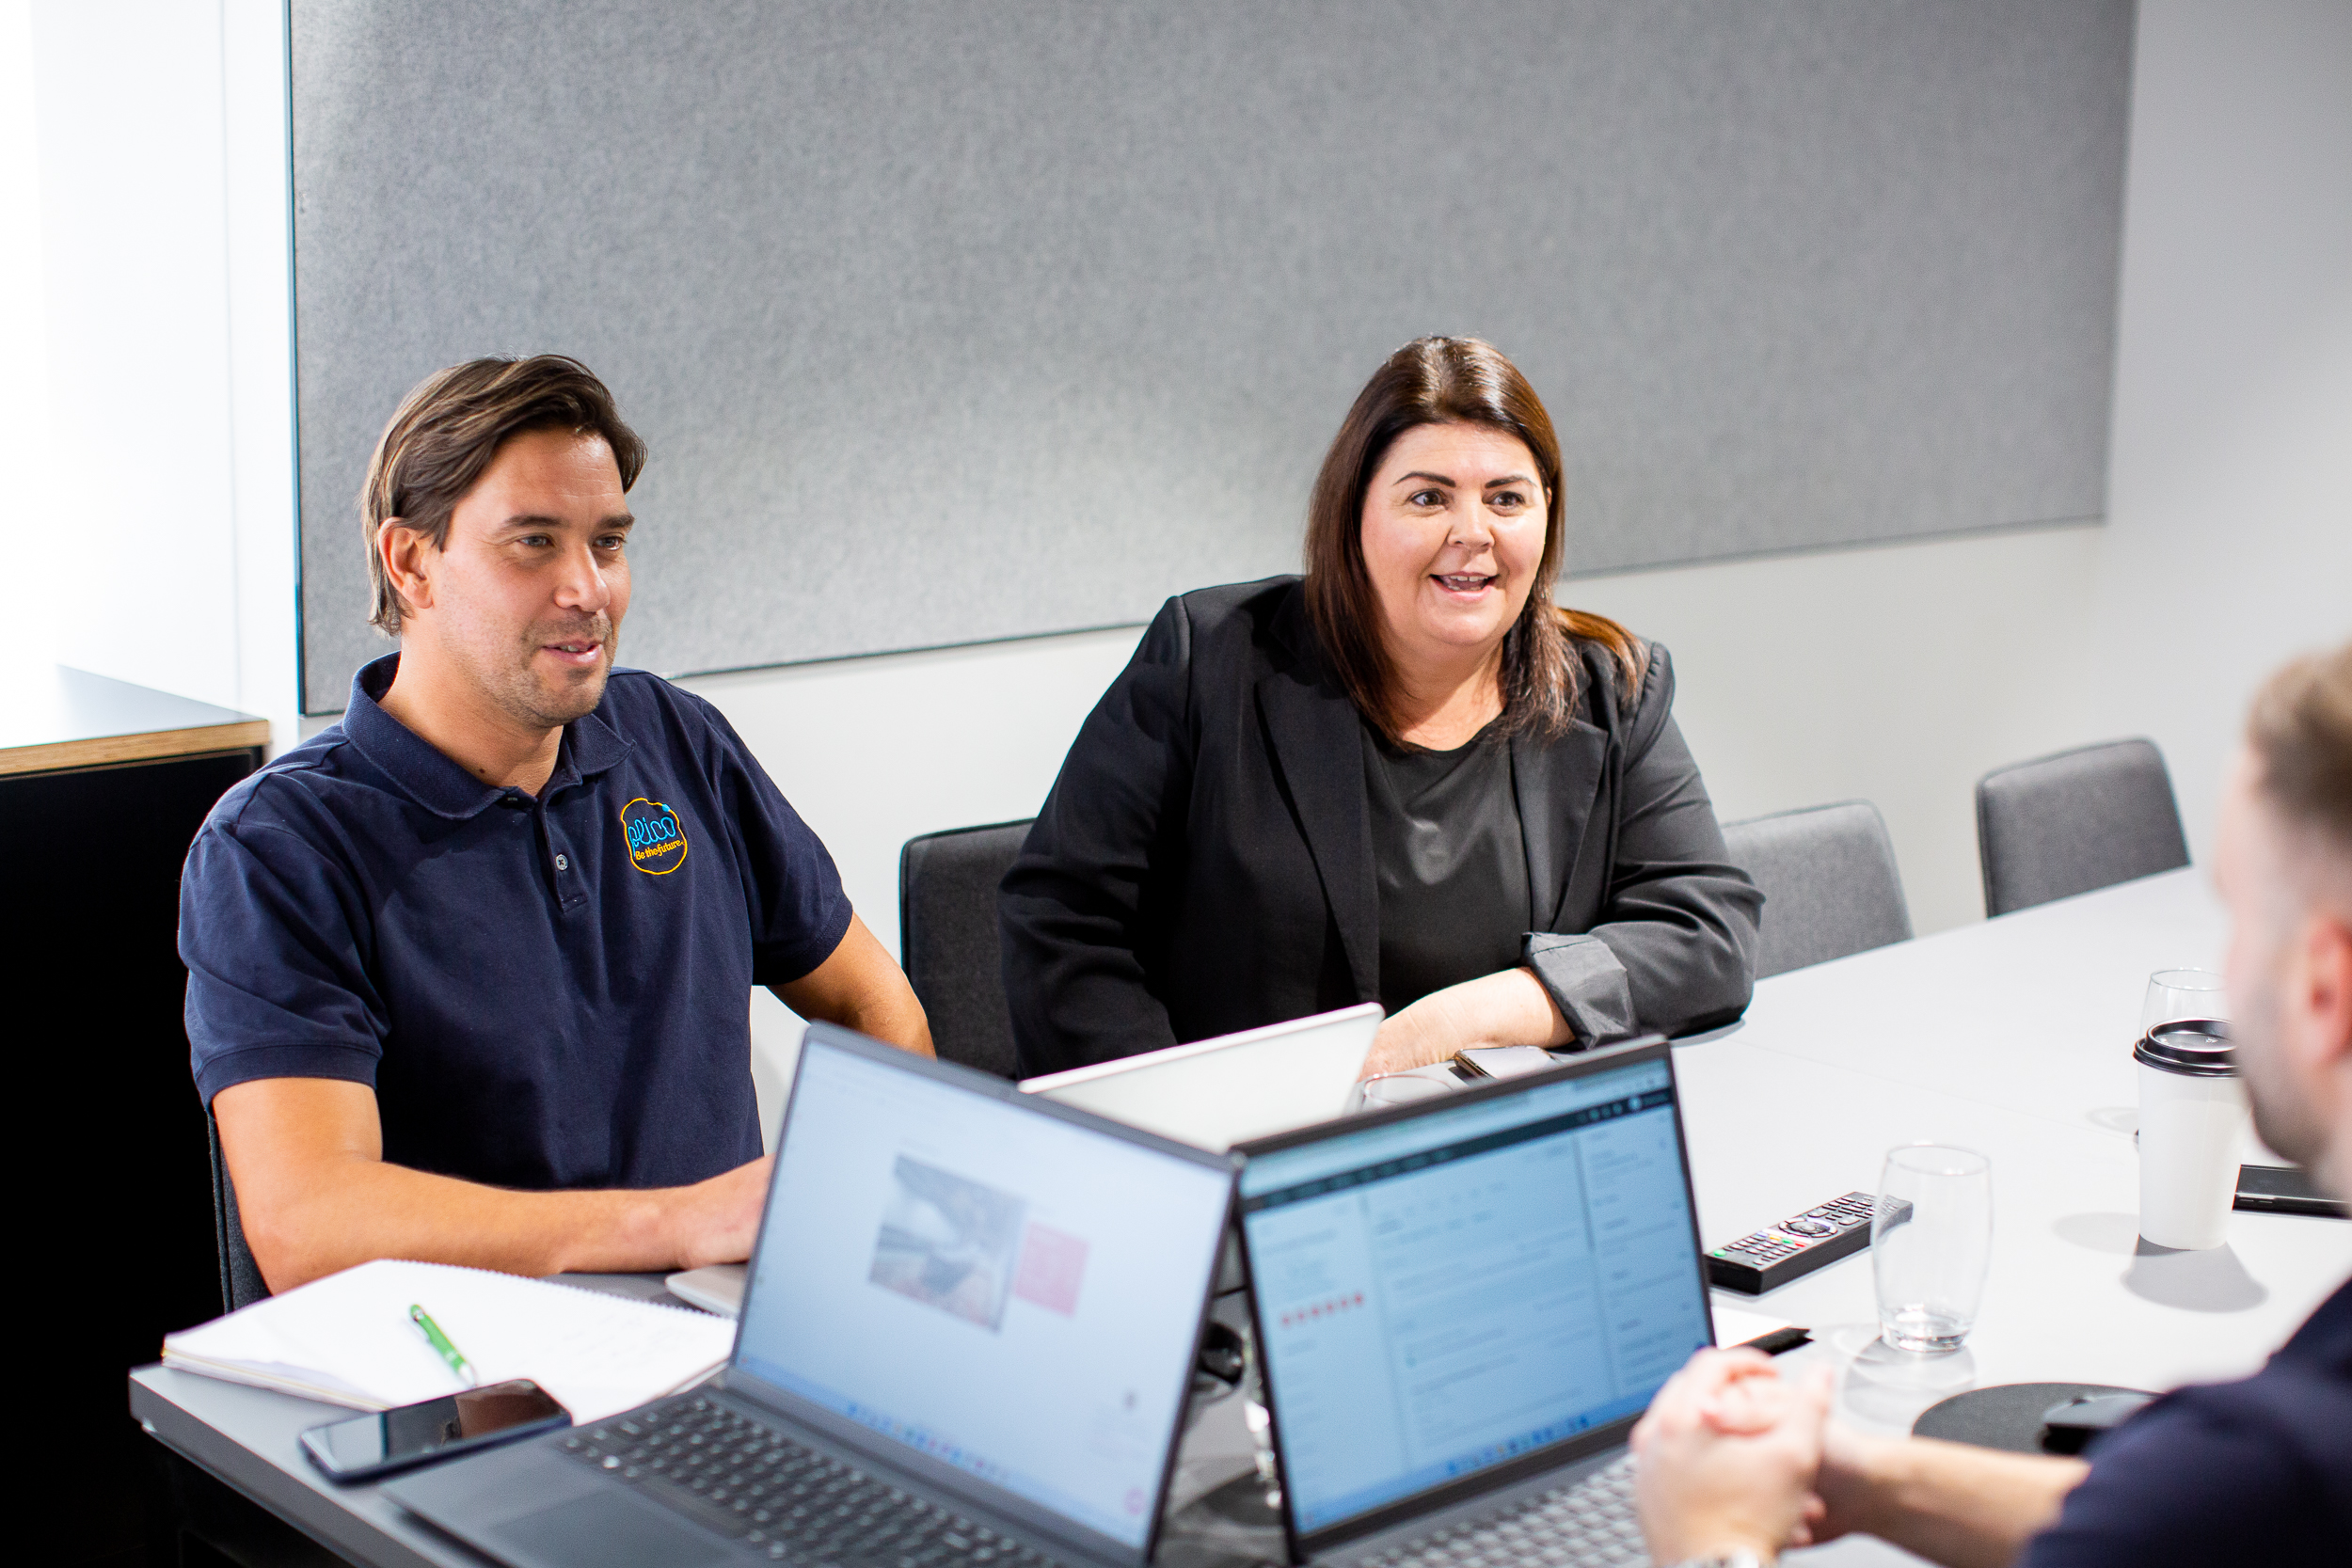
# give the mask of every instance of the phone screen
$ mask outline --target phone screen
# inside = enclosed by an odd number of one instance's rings
[[[303,1433],[304,1445],[320,1466],[337,1477],[354,1477],[399,1467],[498,1437],[569,1423],[569,1414],[532,1381],[516,1380],[310,1429]]]

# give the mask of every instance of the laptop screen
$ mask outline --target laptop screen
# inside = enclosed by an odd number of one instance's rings
[[[742,1370],[888,1438],[1130,1546],[1145,1543],[1189,1380],[1199,1326],[1230,1202],[1231,1172],[829,1043],[812,1029],[802,1053],[735,1355]]]
[[[1241,1176],[1243,1222],[1289,1501],[1300,1535],[1333,1528],[1643,1410],[1663,1381],[1712,1336],[1675,1110],[1672,1072],[1662,1053],[1648,1060],[1444,1107],[1405,1120],[1332,1134],[1250,1158]]]

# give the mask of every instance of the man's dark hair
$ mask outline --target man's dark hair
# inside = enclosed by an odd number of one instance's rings
[[[624,492],[632,486],[647,460],[645,445],[621,419],[610,391],[585,365],[565,356],[543,355],[523,358],[484,357],[445,369],[425,379],[405,396],[374,449],[359,500],[373,594],[370,623],[388,634],[399,633],[405,608],[386,575],[378,546],[380,530],[393,520],[421,533],[437,551],[444,547],[453,510],[480,479],[506,439],[526,432],[551,429],[601,437],[613,452]]]

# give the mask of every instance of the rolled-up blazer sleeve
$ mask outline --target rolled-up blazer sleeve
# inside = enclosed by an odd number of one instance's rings
[[[1584,1043],[1645,1030],[1686,1034],[1735,1020],[1752,996],[1763,895],[1742,870],[1728,862],[1725,845],[1695,762],[1671,714],[1675,681],[1666,651],[1655,646],[1623,740],[1622,773],[1617,782],[1613,845],[1602,905],[1582,933],[1529,933],[1524,956]]]
[[[1152,940],[1150,902],[1182,855],[1181,832],[1190,784],[1192,747],[1188,722],[1189,622],[1183,602],[1171,598],[1149,626],[1132,659],[1090,713],[1000,891],[998,903],[1003,977],[1024,1077],[1177,1044],[1166,1007],[1149,986],[1144,953]]]

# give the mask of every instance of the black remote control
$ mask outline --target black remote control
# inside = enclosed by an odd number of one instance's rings
[[[1706,1259],[1711,1284],[1749,1294],[1761,1293],[1867,1247],[1870,1243],[1874,1196],[1856,1191],[1711,1251]],[[1897,1220],[1906,1216],[1910,1205],[1898,1200]]]

